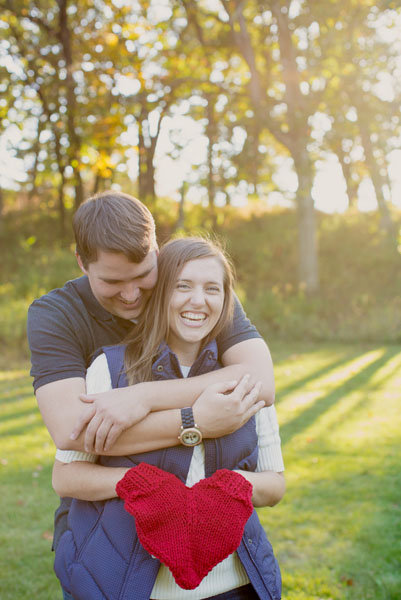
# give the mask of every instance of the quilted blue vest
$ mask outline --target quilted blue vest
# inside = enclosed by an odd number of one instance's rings
[[[122,500],[117,498],[106,501],[92,502],[73,500],[69,513],[68,522],[69,529],[63,534],[57,547],[54,568],[63,588],[71,593],[75,600],[149,600],[159,568],[160,562],[143,549],[136,534],[134,518],[124,510]],[[281,577],[279,567],[270,544],[254,510],[245,527],[243,537],[237,552],[250,580],[261,600],[279,600],[281,596]],[[221,468],[255,471],[257,462],[257,435],[254,417],[236,432],[220,438],[204,440],[206,478]],[[173,473],[185,483],[194,449],[180,446],[123,457],[101,456],[98,462],[107,466],[134,466],[143,461]],[[182,377],[177,357],[164,343],[153,366],[153,378],[158,380]],[[127,385],[124,369],[124,346],[115,346],[104,349],[107,359],[113,387],[123,387]],[[203,349],[190,371],[189,376],[199,375],[219,368],[216,342],[212,342]]]

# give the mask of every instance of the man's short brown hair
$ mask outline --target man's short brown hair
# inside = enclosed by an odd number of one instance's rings
[[[155,233],[155,225],[153,217],[147,207],[137,199],[125,193],[111,191],[98,194],[86,200],[77,210],[73,219],[73,226],[76,243],[76,249],[85,268],[92,262],[96,262],[98,251],[122,253],[131,261],[137,263],[142,262],[148,253],[157,247]]]

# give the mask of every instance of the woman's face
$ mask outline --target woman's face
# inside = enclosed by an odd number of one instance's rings
[[[189,261],[184,265],[177,278],[169,304],[169,320],[170,326],[168,340],[169,345],[176,353],[181,348],[190,344],[194,345],[193,349],[197,353],[203,339],[210,333],[217,323],[222,312],[224,301],[224,273],[223,266],[216,257],[206,257]]]

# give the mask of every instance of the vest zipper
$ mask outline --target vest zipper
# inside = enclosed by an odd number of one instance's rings
[[[249,558],[253,564],[260,578],[268,594],[269,594],[270,600],[277,600],[277,599],[271,592],[267,587],[265,582],[263,578],[260,576],[259,569],[247,545],[243,538],[242,542],[247,552]],[[248,573],[247,574],[248,576],[250,580],[252,580],[251,579]],[[255,589],[257,592],[256,588]]]

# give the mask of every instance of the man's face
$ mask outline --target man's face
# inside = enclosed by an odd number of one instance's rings
[[[93,294],[101,305],[110,313],[124,319],[134,319],[139,316],[144,308],[157,281],[157,250],[152,250],[141,263],[133,263],[122,253],[98,251],[97,261],[90,263],[85,269],[79,256],[77,256],[79,267],[88,277]]]

